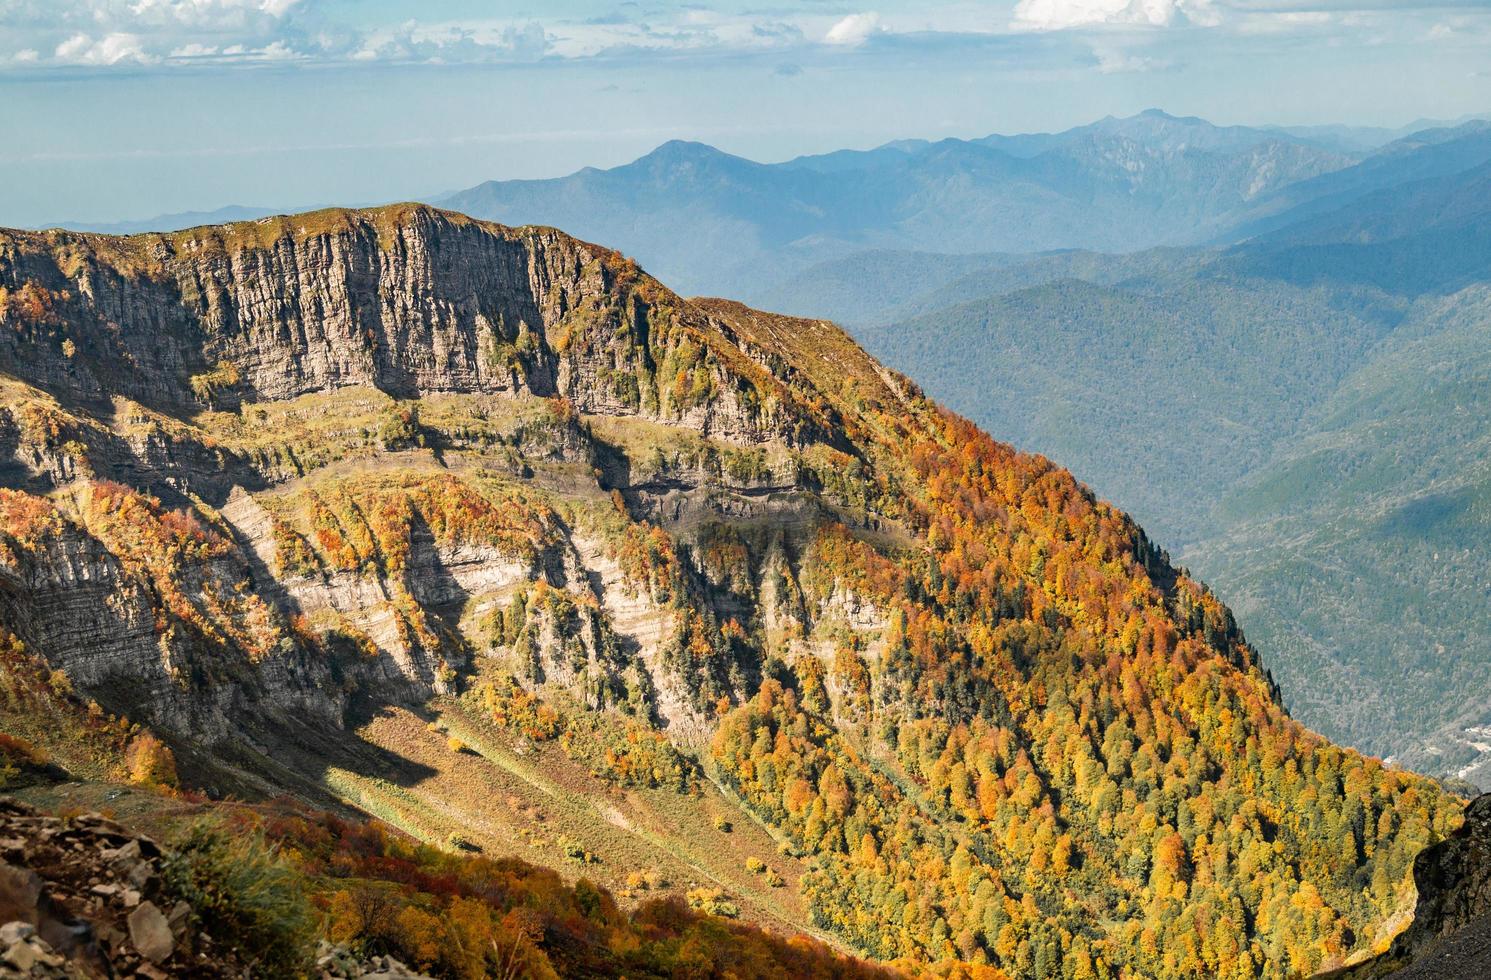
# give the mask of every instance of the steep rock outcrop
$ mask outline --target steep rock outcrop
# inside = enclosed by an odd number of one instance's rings
[[[737,442],[834,438],[832,421],[722,340],[717,325],[649,279],[619,255],[543,228],[511,229],[412,204],[371,211],[332,211],[126,239],[58,232],[0,232],[0,298],[9,330],[0,331],[0,365],[52,391],[95,402],[116,394],[176,410],[297,396],[351,386],[372,386],[403,399],[442,392],[513,393],[566,397],[580,412],[660,418]]]
[[[1487,929],[1491,924],[1491,793],[1472,800],[1466,810],[1462,827],[1444,840],[1424,850],[1414,862],[1414,879],[1419,894],[1412,923],[1394,942],[1389,956],[1413,961],[1432,956],[1438,944],[1469,928]],[[1491,950],[1486,950],[1483,965],[1491,966]]]
[[[225,547],[182,566],[179,580],[161,579],[133,555],[109,550],[108,539],[119,549],[122,539],[102,530],[97,534],[55,512],[43,518],[23,546],[0,546],[0,621],[31,647],[46,654],[53,666],[116,714],[147,718],[167,728],[219,739],[235,731],[234,720],[285,712],[327,721],[339,720],[343,699],[326,666],[286,639],[274,609],[247,591],[253,580],[249,567]],[[239,632],[232,640],[222,635],[222,626]]]

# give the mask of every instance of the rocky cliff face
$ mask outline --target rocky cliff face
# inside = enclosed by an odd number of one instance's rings
[[[580,411],[663,419],[735,440],[759,441],[778,435],[803,438],[817,415],[782,387],[736,374],[712,324],[613,252],[576,241],[550,229],[509,229],[411,205],[372,212],[331,211],[231,226],[121,239],[56,232],[0,234],[0,284],[12,313],[0,344],[0,361],[49,390],[95,401],[123,395],[148,405],[177,410],[290,398],[352,386],[369,386],[403,399],[446,392],[563,396]]]
[[[447,468],[445,454],[521,476],[545,465],[566,488],[614,489],[634,513],[677,522],[786,512],[808,518],[818,505],[790,499],[814,479],[784,453],[848,448],[841,419],[795,365],[768,346],[748,344],[724,315],[679,300],[618,255],[547,229],[508,229],[413,205],[367,212],[334,211],[126,240],[61,232],[0,234],[0,364],[9,396],[0,411],[0,469],[6,484],[38,495],[69,490],[74,507],[15,496],[0,602],[8,627],[111,708],[178,730],[228,738],[238,715],[285,711],[334,723],[351,691],[405,684],[415,696],[441,690],[489,644],[470,625],[535,580],[625,614],[637,635],[616,637],[594,624],[571,635],[554,623],[524,655],[527,675],[561,680],[598,704],[620,689],[652,711],[661,688],[665,720],[702,733],[702,696],[660,663],[681,626],[664,606],[620,579],[605,546],[571,541],[571,528],[520,506],[544,527],[523,550],[429,531],[424,513],[398,529],[406,553],[391,564],[380,540],[355,557],[318,555],[287,574],[285,516],[324,506],[314,483],[327,468],[321,427],[347,405],[376,413],[337,435],[350,455],[416,469]],[[501,433],[421,424],[419,399],[460,399],[452,414],[509,415],[515,405],[540,407]],[[358,503],[306,536],[370,534]],[[311,639],[373,656],[332,662],[311,653]],[[596,438],[582,417],[618,418],[618,443]],[[708,688],[722,693],[745,676],[723,666]],[[287,438],[277,441],[266,405],[302,406],[277,416]],[[641,667],[617,653],[617,641],[641,654]],[[97,492],[104,480],[140,493]],[[639,437],[650,443],[647,454],[626,450]]]
[[[256,649],[245,630],[242,643],[222,642],[203,650],[204,634],[186,627],[200,608],[222,609],[222,623],[245,627],[254,616],[277,617],[270,606],[240,599],[253,580],[248,566],[231,552],[222,552],[170,584],[162,583],[89,533],[86,525],[52,513],[52,527],[30,547],[1,555],[0,616],[8,629],[27,639],[81,689],[93,693],[118,713],[148,719],[168,729],[221,738],[232,733],[231,719],[258,713],[264,706],[327,720],[339,718],[344,699],[322,663],[306,655],[305,649],[288,644],[267,650]],[[180,624],[170,623],[172,605],[184,602]]]
[[[1469,928],[1485,930],[1491,915],[1491,794],[1478,797],[1468,805],[1462,827],[1451,836],[1423,851],[1414,862],[1414,880],[1419,894],[1412,924],[1394,941],[1389,957],[1415,961],[1430,957],[1438,944]]]

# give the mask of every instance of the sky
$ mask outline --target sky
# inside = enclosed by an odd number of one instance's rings
[[[1054,130],[1153,107],[1230,124],[1347,124],[1398,127],[1418,118],[1450,119],[1491,110],[1491,0],[844,0],[698,0],[692,3],[580,0],[0,0],[0,226],[127,220],[231,205],[283,208],[432,198],[490,179],[544,177],[628,162],[669,138],[696,139],[763,162],[891,140]]]

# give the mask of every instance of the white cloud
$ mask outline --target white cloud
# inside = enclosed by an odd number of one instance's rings
[[[0,0],[0,67],[12,71],[60,67],[100,69],[120,65],[153,65],[165,70],[173,67],[288,62],[346,63],[352,61],[443,64],[535,60],[549,53],[552,39],[538,23],[480,20],[465,23],[337,24],[325,20],[318,9],[314,18],[301,16],[318,6],[318,0]],[[36,53],[29,59],[20,56],[24,50]]]
[[[478,30],[449,25],[425,27],[411,21],[396,29],[380,31],[368,35],[351,57],[358,61],[449,63],[475,63],[505,61],[532,61],[543,57],[551,48],[551,39],[541,25],[532,22],[520,25],[484,26]]]
[[[197,63],[226,55],[231,47],[257,59],[291,57],[296,38],[291,26],[296,11],[310,5],[315,0],[0,0],[0,62],[33,69],[55,66],[103,68],[122,65],[167,65],[177,61]]]
[[[1096,59],[1099,72],[1103,74],[1117,74],[1140,73],[1166,70],[1174,67],[1174,62],[1165,59],[1136,55],[1120,50],[1100,48],[1095,48],[1093,53]]]
[[[1453,8],[1467,11],[1465,21],[1484,24],[1491,0],[1018,0],[1008,27],[1016,31],[1056,31],[1070,29],[1200,27],[1225,27],[1240,35],[1272,35],[1318,33],[1325,30],[1400,30],[1418,12]],[[1430,41],[1443,39],[1442,35],[1425,38]]]
[[[56,60],[66,63],[105,66],[129,62],[144,64],[152,63],[158,59],[146,51],[139,36],[128,33],[117,32],[108,34],[97,40],[85,34],[76,34],[57,46],[54,52]]]
[[[856,50],[880,38],[900,38],[905,45],[1002,44],[1009,35],[1074,29],[1095,34],[1103,44],[1119,45],[1114,35],[1172,27],[1221,26],[1238,35],[1362,33],[1372,26],[1380,35],[1399,23],[1389,5],[1454,5],[1468,10],[1469,34],[1446,35],[1435,23],[1457,26],[1457,18],[1446,11],[1420,23],[1412,37],[1429,43],[1472,42],[1485,35],[1483,10],[1491,0],[1014,0],[1011,20],[990,17],[990,4],[969,0],[938,0],[885,12],[830,13],[806,3],[773,7],[768,20],[757,10],[722,9],[722,5],[654,5],[647,17],[546,18],[542,24],[506,17],[456,14],[450,5],[432,0],[408,7],[419,19],[401,23],[364,12],[372,5],[324,0],[0,0],[0,73],[36,72],[59,66],[102,70],[112,65],[155,65],[159,70],[278,61],[335,66],[352,63],[471,64],[612,57],[621,59],[668,55],[708,57],[715,53],[765,55],[782,64],[804,64],[818,45]],[[1155,70],[1169,65],[1117,53],[1096,57],[1104,72]],[[1373,7],[1372,22],[1353,20],[1352,7]]]
[[[1215,24],[1218,18],[1210,0],[1020,0],[1015,9],[1013,24],[1016,28],[1034,30],[1052,30],[1101,25],[1131,25],[1164,27],[1183,22],[1207,25]]]
[[[306,0],[135,0],[125,6],[129,14],[146,22],[160,24],[174,22],[179,24],[202,27],[242,25],[257,15],[277,20],[283,18],[294,8],[301,5]],[[105,2],[86,4],[104,15],[120,16],[117,13],[104,14],[112,8],[118,10],[119,4]]]
[[[288,60],[298,57],[298,54],[283,41],[275,41],[262,48],[258,53],[259,57],[265,60]]]
[[[880,19],[878,13],[868,12],[849,15],[836,22],[827,32],[824,38],[825,43],[833,45],[854,46],[862,44],[880,28]]]
[[[88,36],[81,34],[77,34],[57,46],[54,52],[55,57],[65,60],[74,60],[89,48],[92,42]]]
[[[170,51],[170,58],[188,59],[208,57],[213,56],[219,53],[219,48],[193,42],[176,48]]]

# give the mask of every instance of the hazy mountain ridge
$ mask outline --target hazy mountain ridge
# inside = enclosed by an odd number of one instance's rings
[[[1404,142],[1383,159],[1326,179],[1376,188],[1330,208],[1309,201],[1279,230],[1229,248],[1108,256],[1085,253],[999,259],[995,267],[891,296],[899,311],[854,328],[871,349],[998,432],[1070,463],[1105,496],[1120,500],[1236,603],[1301,715],[1334,736],[1426,768],[1484,779],[1484,709],[1472,691],[1488,656],[1478,596],[1491,580],[1473,543],[1483,538],[1476,485],[1486,414],[1460,372],[1476,372],[1489,320],[1481,297],[1491,261],[1484,126]],[[789,309],[813,311],[812,297],[846,294],[853,256],[809,270],[776,299]],[[1422,176],[1446,166],[1443,147],[1455,146],[1454,173]],[[1460,501],[1434,519],[1433,500]],[[1170,460],[1161,480],[1151,474],[1155,458]],[[1367,495],[1361,481],[1370,473],[1381,482]],[[837,294],[819,288],[828,278],[840,281]]]
[[[1116,251],[1200,240],[1201,230],[1225,223],[1228,215],[1276,188],[1348,166],[1357,159],[1275,132],[1210,124],[1151,111],[1128,120],[1110,119],[1059,134],[974,140],[906,141],[867,151],[845,151],[769,165],[753,163],[698,144],[670,143],[626,166],[542,181],[493,181],[451,196],[441,204],[495,220],[559,224],[587,237],[614,242],[655,272],[691,291],[754,297],[762,288],[818,260],[866,248],[974,252],[1092,248]]]
[[[1303,222],[1311,216],[1339,210],[1375,192],[1422,180],[1462,173],[1491,160],[1491,122],[1476,120],[1451,128],[1432,129],[1404,137],[1381,148],[1352,167],[1301,181],[1295,186],[1279,190],[1254,204],[1251,214],[1241,216],[1234,227],[1218,234],[1217,241],[1234,241],[1260,237],[1272,231]]]
[[[192,211],[159,215],[151,218],[113,222],[90,222],[60,221],[55,225],[78,231],[101,234],[120,235],[174,231],[214,224],[254,220],[280,213],[277,209],[230,205],[208,211]]]

